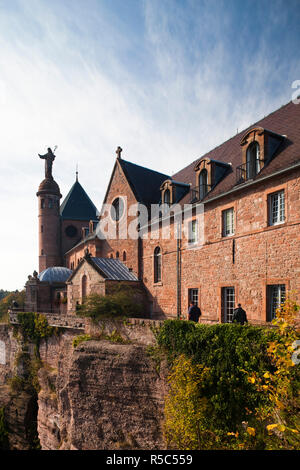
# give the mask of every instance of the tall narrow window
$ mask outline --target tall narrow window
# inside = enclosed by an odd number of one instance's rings
[[[126,251],[123,251],[123,261],[126,261],[127,256],[126,255]]]
[[[41,208],[44,209],[45,205],[45,200],[43,199],[41,199]]]
[[[189,236],[188,242],[191,244],[197,243],[198,237],[198,224],[196,219],[195,219],[191,221],[190,221],[188,226],[188,230]]]
[[[226,323],[231,323],[232,321],[233,312],[235,307],[235,291],[234,287],[223,287],[222,290],[222,312],[223,322]]]
[[[223,237],[230,236],[234,235],[234,209],[232,208],[225,210],[222,213],[222,219],[223,227],[222,231]]]
[[[204,198],[208,191],[208,174],[206,169],[204,169],[200,172],[199,179],[199,196],[200,200]]]
[[[269,196],[269,225],[276,225],[284,222],[285,220],[285,195],[283,190],[270,195]]]
[[[252,178],[259,173],[260,169],[260,151],[259,144],[256,142],[252,142],[249,146],[247,150],[246,157],[246,175],[247,179],[251,179]]]
[[[276,311],[280,308],[281,304],[285,301],[286,297],[286,288],[284,284],[279,284],[281,285],[271,285],[267,287],[268,302],[267,321],[272,321],[276,316]]]
[[[154,251],[154,282],[156,283],[161,281],[161,252],[160,247],[156,247]]]
[[[117,250],[116,255],[117,260],[119,257],[119,252]]]
[[[87,294],[87,277],[85,274],[82,278],[82,301],[83,303],[85,299]]]
[[[48,200],[48,208],[51,208],[49,209],[53,208],[53,201],[50,197]]]
[[[198,306],[199,298],[199,293],[198,289],[194,288],[190,289],[188,291],[189,304],[191,302],[194,302],[195,305]]]
[[[115,221],[119,221],[121,218],[123,214],[124,210],[124,204],[123,199],[118,197],[113,201],[111,209],[111,215],[113,220]]]
[[[164,200],[163,202],[168,205],[170,205],[170,190],[168,189],[166,189],[164,193]]]

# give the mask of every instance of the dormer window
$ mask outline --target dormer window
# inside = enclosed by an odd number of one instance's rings
[[[170,190],[168,189],[167,188],[164,192],[164,198],[163,200],[164,204],[170,205],[171,201],[171,199]]]
[[[173,181],[169,179],[165,181],[164,181],[160,188],[161,192],[161,200],[162,204],[165,204],[169,206],[173,204],[174,189],[173,182]]]
[[[259,142],[253,141],[248,147],[246,153],[246,177],[247,179],[251,179],[255,177],[260,171],[261,167],[260,166],[261,159],[260,161],[260,147],[258,143]]]
[[[201,201],[204,198],[208,191],[208,173],[206,169],[204,169],[200,172],[199,177],[199,197]]]
[[[243,136],[240,143],[242,147],[242,164],[237,167],[237,184],[242,183],[247,180],[255,178],[261,171],[264,167],[276,154],[285,137],[283,136],[261,127],[256,127],[247,131]]]

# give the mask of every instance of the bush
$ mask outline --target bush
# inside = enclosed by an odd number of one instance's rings
[[[227,324],[207,325],[177,320],[168,320],[164,324],[157,338],[158,344],[166,350],[170,361],[180,354],[184,354],[187,358],[191,358],[194,364],[204,364],[210,371],[209,380],[206,381],[203,393],[212,402],[214,409],[214,413],[211,419],[213,425],[218,428],[227,427],[229,431],[239,423],[247,418],[247,409],[255,408],[261,398],[261,394],[255,391],[249,382],[243,370],[266,371],[264,370],[273,368],[266,354],[268,340],[268,336],[273,337],[275,333],[258,327]]]
[[[143,308],[141,304],[136,301],[134,289],[120,287],[116,289],[110,294],[106,295],[93,294],[89,295],[81,306],[78,312],[79,315],[89,317],[96,321],[100,319],[109,318],[136,317],[141,316]]]
[[[234,449],[299,448],[299,441],[296,416],[299,408],[299,367],[292,365],[291,356],[293,349],[291,345],[297,336],[295,329],[284,320],[276,319],[277,328],[265,328],[248,325],[218,324],[212,326],[177,320],[167,320],[157,335],[158,345],[166,354],[171,366],[170,385],[165,407],[165,434],[169,445],[182,449]],[[297,311],[294,304],[290,310]],[[287,429],[287,435],[281,435]]]
[[[45,315],[31,312],[18,312],[17,317],[18,321],[21,332],[25,341],[29,340],[35,343],[38,349],[41,340],[49,337],[57,333],[57,328],[49,326],[47,319]]]
[[[80,343],[87,341],[90,341],[92,339],[90,335],[80,335],[76,337],[73,340],[72,344],[75,349]]]

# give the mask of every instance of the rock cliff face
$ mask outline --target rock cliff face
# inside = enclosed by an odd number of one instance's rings
[[[163,449],[164,445],[161,426],[162,422],[165,387],[165,380],[158,375],[146,350],[146,346],[141,344],[115,344],[104,340],[83,342],[75,349],[70,349],[70,345],[66,343],[61,346],[57,370],[41,368],[39,375],[41,390],[38,401],[38,433],[42,449],[77,449],[81,450],[104,449]]]
[[[74,338],[81,332],[77,330],[67,330],[42,342],[39,349],[42,365],[38,372],[38,378],[40,389],[37,399],[21,392],[13,396],[8,390],[8,385],[3,384],[4,376],[11,375],[12,366],[17,352],[17,345],[12,348],[10,328],[2,332],[2,341],[7,340],[6,356],[9,361],[2,368],[2,399],[0,394],[0,407],[4,406],[7,420],[10,428],[15,430],[10,438],[11,449],[30,449],[30,433],[34,424],[37,429],[41,448],[46,450],[67,449],[89,450],[114,449],[165,449],[162,431],[163,409],[166,383],[164,371],[158,374],[154,364],[146,349],[153,340],[153,335],[148,327],[138,326],[134,328],[121,325],[122,335],[126,340],[124,344],[101,339],[82,342],[75,349],[72,344]],[[113,331],[112,325],[107,331]]]

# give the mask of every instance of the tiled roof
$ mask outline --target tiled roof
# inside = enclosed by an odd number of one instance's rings
[[[137,201],[147,206],[154,204],[159,203],[161,197],[160,186],[166,179],[170,178],[168,175],[160,173],[132,163],[122,159],[119,159],[119,162],[130,185],[136,197]]]
[[[60,212],[62,219],[77,220],[97,220],[98,213],[97,209],[81,185],[77,180],[70,190],[68,194],[61,205]]]
[[[297,161],[300,162],[300,106],[290,102],[241,132],[214,149],[203,155],[186,167],[172,176],[173,179],[183,182],[190,183],[195,187],[195,174],[194,167],[201,157],[205,157],[225,163],[232,162],[232,171],[228,172],[224,178],[208,193],[204,201],[207,201],[212,198],[228,191],[235,187],[236,181],[236,168],[242,164],[242,149],[240,143],[244,134],[252,128],[259,126],[274,133],[287,136],[277,151],[273,158],[254,179],[258,180],[277,171],[288,167]],[[189,203],[189,194],[183,198],[182,203]]]
[[[137,277],[118,259],[104,258],[91,257],[90,259],[100,270],[104,275],[105,278],[111,280],[117,280],[138,281]]]

